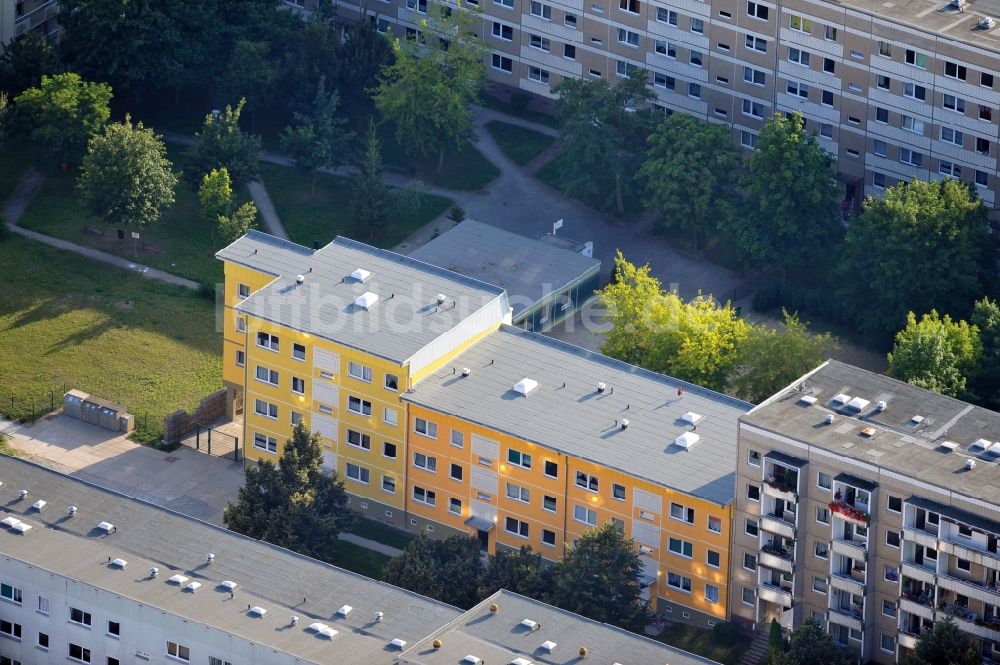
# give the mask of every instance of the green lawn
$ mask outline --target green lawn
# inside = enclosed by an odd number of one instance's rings
[[[683,624],[676,623],[668,625],[664,632],[654,638],[664,643],[726,665],[735,665],[750,642],[750,638],[736,640],[729,644],[721,644],[714,631]]]
[[[1,208],[15,188],[21,176],[32,162],[34,157],[32,147],[27,140],[12,138],[0,147],[0,208]]]
[[[418,204],[393,221],[380,238],[369,239],[356,233],[351,220],[350,202],[352,193],[349,179],[322,173],[318,175],[315,196],[310,192],[310,178],[292,168],[265,163],[262,167],[262,177],[279,216],[292,241],[311,247],[316,240],[322,246],[338,235],[344,235],[385,248],[392,248],[404,240],[412,233],[440,215],[453,204],[450,199],[427,194],[419,195]]]
[[[340,541],[337,545],[337,551],[333,558],[332,563],[337,566],[374,579],[381,580],[386,565],[391,558],[382,554],[351,543]]]
[[[531,161],[547,149],[555,142],[555,138],[536,131],[501,121],[490,121],[485,126],[504,154],[517,164],[523,166]]]
[[[165,210],[160,220],[140,231],[142,238],[163,250],[161,254],[141,250],[134,252],[130,235],[131,229],[126,230],[126,240],[118,241],[116,233],[117,229],[88,214],[82,205],[75,184],[77,170],[66,173],[50,172],[44,184],[19,222],[21,226],[124,257],[184,277],[203,283],[214,283],[222,281],[222,264],[214,258],[214,253],[225,244],[218,239],[213,240],[213,228],[201,220],[197,196],[182,179],[175,189],[175,203]],[[184,167],[183,147],[168,144],[168,152],[176,171]],[[85,225],[104,228],[105,236],[95,235],[84,230]]]
[[[165,415],[178,408],[193,410],[201,398],[221,387],[221,338],[215,329],[214,304],[183,288],[166,285],[14,235],[0,244],[0,287],[4,295],[0,303],[0,412],[16,417],[23,416],[31,399],[48,398],[49,391],[71,386],[126,405],[139,421],[138,441],[159,439]],[[14,413],[9,413],[12,393],[15,397]]]
[[[442,171],[437,170],[438,160],[437,155],[426,158],[411,157],[396,140],[393,127],[387,123],[379,126],[378,132],[382,145],[382,154],[386,165],[405,171],[424,182],[429,184],[460,191],[475,191],[481,189],[498,176],[500,172],[496,166],[484,157],[474,144],[467,145],[461,152],[446,152]]]
[[[415,536],[404,531],[370,519],[359,517],[354,525],[347,529],[350,533],[399,549],[404,549]]]
[[[521,109],[516,107],[509,102],[490,95],[483,95],[479,103],[483,107],[488,108],[517,117],[534,122],[555,128],[558,128],[559,124],[558,119],[553,115],[527,108]]]

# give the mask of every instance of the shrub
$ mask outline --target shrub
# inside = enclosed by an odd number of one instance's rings
[[[729,647],[736,645],[742,638],[739,628],[734,624],[730,622],[722,622],[717,624],[712,628],[713,637],[713,641],[722,646]]]
[[[776,281],[770,280],[761,284],[755,288],[752,294],[751,303],[754,310],[760,312],[768,311],[781,305],[781,290],[780,283]]]

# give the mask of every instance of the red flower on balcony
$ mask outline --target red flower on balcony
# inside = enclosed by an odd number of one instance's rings
[[[870,514],[842,502],[834,501],[827,505],[832,512],[840,514],[855,520],[863,522],[866,524],[870,523]]]

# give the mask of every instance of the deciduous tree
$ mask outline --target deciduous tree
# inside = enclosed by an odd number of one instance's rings
[[[985,297],[975,303],[971,319],[971,323],[978,329],[982,348],[982,353],[974,384],[974,391],[981,402],[993,408],[1000,406],[1000,306],[996,301]]]
[[[918,640],[913,654],[905,662],[909,665],[980,665],[982,661],[977,645],[962,632],[949,616],[941,620],[936,621],[931,629],[923,633]]]
[[[256,113],[273,101],[279,74],[279,62],[272,52],[269,42],[246,39],[239,39],[233,45],[228,61],[217,82],[218,93],[221,99],[228,100],[245,98],[247,108],[255,119]]]
[[[470,608],[479,601],[479,589],[484,572],[478,539],[455,535],[442,540],[429,538],[422,533],[408,544],[403,553],[393,559],[387,564],[384,574],[384,581],[462,608]]]
[[[661,228],[676,228],[691,232],[693,247],[698,248],[699,236],[713,231],[733,216],[737,204],[736,191],[742,166],[740,156],[732,141],[730,129],[725,125],[705,122],[686,114],[676,113],[658,123],[648,139],[648,148],[638,175],[645,183],[644,203],[657,211]]]
[[[523,546],[518,550],[498,550],[495,555],[491,556],[482,583],[481,597],[485,597],[503,589],[533,598],[543,599],[550,585],[550,570],[543,567],[541,554],[532,551],[531,546]]]
[[[347,161],[351,142],[354,134],[343,129],[345,120],[337,116],[339,101],[338,93],[334,90],[327,92],[325,78],[320,78],[316,87],[316,95],[310,113],[293,112],[293,124],[284,129],[281,136],[281,148],[290,155],[299,169],[311,176],[311,195],[315,195],[316,176],[321,168],[334,168]]]
[[[205,222],[215,225],[220,215],[227,215],[231,212],[233,203],[233,193],[227,168],[223,167],[211,171],[203,176],[198,193],[201,213]]]
[[[248,201],[239,206],[236,210],[226,214],[219,214],[217,218],[218,233],[223,242],[229,243],[244,235],[251,229],[256,227],[257,209],[253,201]]]
[[[771,661],[773,665],[815,665],[819,663],[826,665],[848,665],[855,662],[856,658],[849,652],[835,644],[831,636],[820,625],[810,618],[794,630],[791,634],[787,650]]]
[[[351,27],[348,38],[344,40],[337,40],[336,85],[342,99],[351,100],[350,108],[344,109],[356,119],[362,119],[371,113],[373,106],[370,91],[378,86],[380,72],[393,62],[394,54],[392,43],[386,36],[378,32],[375,22],[370,20],[366,11],[366,16]]]
[[[53,75],[63,70],[54,43],[37,30],[32,30],[17,37],[7,44],[0,55],[0,90],[5,90],[11,97],[16,96],[25,90],[40,85],[42,75]]]
[[[239,126],[240,118],[246,101],[242,99],[235,108],[228,105],[216,120],[213,114],[207,114],[201,131],[195,134],[194,143],[188,150],[189,163],[188,178],[193,186],[198,186],[205,174],[219,168],[225,167],[229,173],[234,188],[240,188],[259,178],[261,152],[261,141],[259,136],[244,133]]]
[[[928,314],[924,314],[918,322],[913,312],[908,313],[906,327],[897,334],[893,351],[888,354],[889,372],[894,376],[909,383],[940,393],[952,396],[964,396],[969,377],[975,373],[982,351],[979,330],[965,321],[954,321],[947,315],[940,317],[934,309]]]
[[[83,154],[91,137],[101,129],[110,117],[111,88],[107,84],[86,82],[73,72],[51,76],[43,76],[39,86],[25,90],[15,101],[18,112],[33,141],[43,144],[60,160],[76,160]]]
[[[158,220],[163,209],[174,203],[174,189],[178,178],[172,171],[172,164],[167,158],[165,145],[161,139],[140,123],[133,125],[128,115],[124,122],[107,125],[103,132],[90,140],[88,151],[81,164],[77,185],[87,209],[110,224],[121,226],[142,227]]]
[[[877,339],[886,341],[905,323],[907,311],[927,312],[933,309],[961,317],[968,316],[973,299],[982,295],[984,272],[995,269],[995,244],[988,232],[987,211],[971,186],[959,180],[946,179],[939,181],[917,181],[888,188],[884,196],[865,200],[862,214],[850,224],[842,252],[835,292],[845,315],[860,331]]]

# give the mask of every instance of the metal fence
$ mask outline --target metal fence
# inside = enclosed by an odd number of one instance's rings
[[[28,423],[33,423],[45,415],[61,408],[64,394],[70,388],[64,384],[61,388],[55,387],[48,389],[29,390],[18,393],[12,393],[0,403],[0,415],[10,420]]]
[[[178,442],[210,455],[226,458],[238,461],[242,458],[239,437],[229,434],[218,429],[214,429],[205,425],[195,424],[193,428],[184,436]]]

